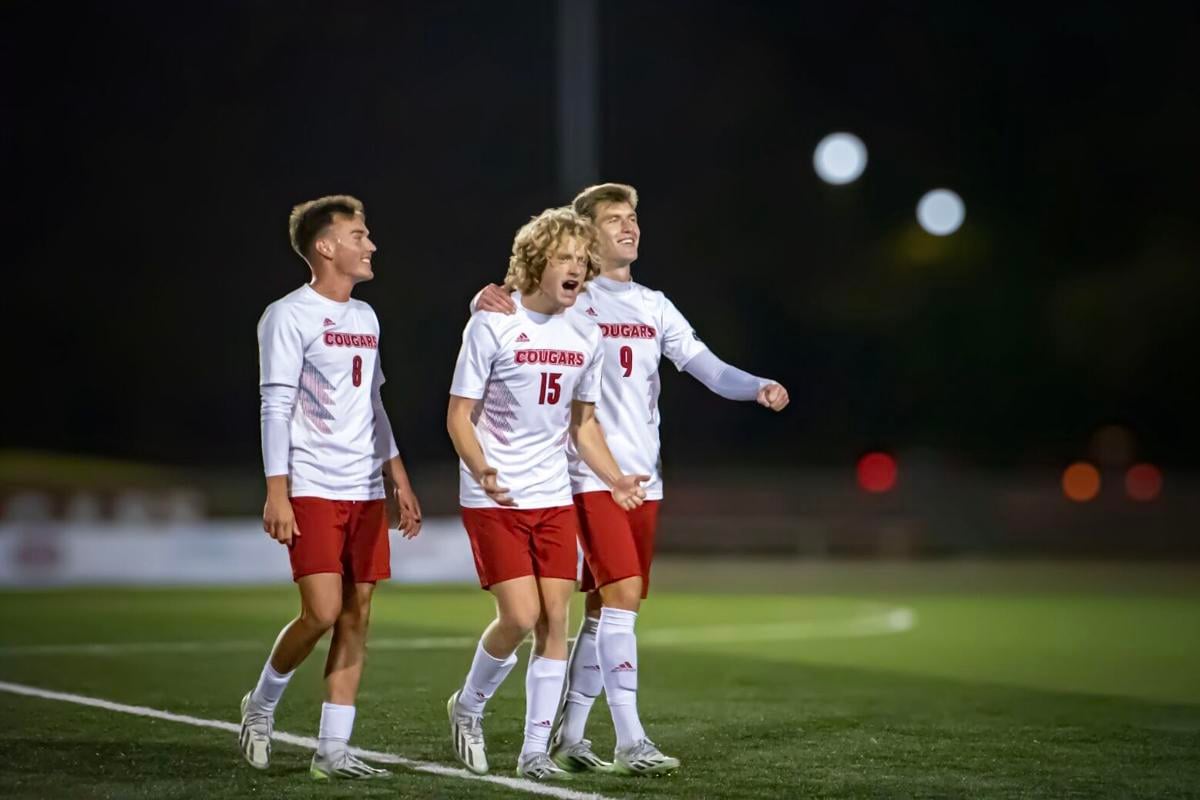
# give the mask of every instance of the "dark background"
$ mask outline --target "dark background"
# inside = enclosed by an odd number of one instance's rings
[[[868,447],[933,449],[986,468],[1060,464],[1085,456],[1092,431],[1114,421],[1135,432],[1138,457],[1183,469],[1196,465],[1200,188],[1197,13],[1190,3],[1136,10],[1122,2],[1013,14],[1008,4],[608,3],[600,4],[601,177],[637,185],[644,239],[634,278],[666,292],[723,359],[786,384],[794,402],[783,416],[721,400],[664,363],[663,431],[667,464],[849,464]],[[503,275],[513,231],[534,212],[568,201],[555,176],[555,3],[255,3],[94,6],[6,2],[3,12],[7,384],[4,445],[189,465],[254,468],[259,461],[255,324],[264,306],[307,280],[306,268],[288,249],[285,220],[292,204],[323,194],[349,192],[364,200],[378,252],[375,279],[357,292],[381,317],[387,402],[405,454],[414,464],[454,458],[443,424],[447,389],[471,293]],[[855,132],[869,147],[869,168],[856,184],[825,186],[811,169],[815,143],[837,129]],[[913,214],[918,197],[945,185],[965,199],[966,224],[944,240],[921,232]]]

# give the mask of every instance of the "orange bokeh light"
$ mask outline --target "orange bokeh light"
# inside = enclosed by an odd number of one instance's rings
[[[1162,472],[1152,464],[1140,463],[1130,467],[1125,476],[1125,485],[1127,493],[1132,499],[1142,502],[1148,502],[1157,498],[1162,491]]]
[[[1086,462],[1075,462],[1066,468],[1062,477],[1062,490],[1066,497],[1076,502],[1087,502],[1093,499],[1099,494],[1101,483],[1100,473],[1095,466]]]
[[[856,472],[858,483],[863,490],[873,493],[884,493],[891,490],[895,485],[898,471],[895,459],[891,456],[882,452],[873,452],[865,455],[858,461]]]

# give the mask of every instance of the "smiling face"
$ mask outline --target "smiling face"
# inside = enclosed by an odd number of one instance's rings
[[[595,226],[599,233],[599,257],[606,268],[627,267],[637,259],[640,239],[640,230],[636,211],[630,203],[622,201],[601,202],[596,205],[593,218]]]
[[[588,270],[588,253],[587,242],[574,236],[564,235],[556,244],[552,245],[547,254],[546,264],[537,291],[560,310],[574,305],[585,282]]]
[[[365,222],[365,216],[361,214],[348,215],[335,214],[332,223],[318,236],[314,245],[320,253],[328,259],[335,273],[348,277],[356,283],[370,280],[374,277],[372,267],[372,258],[377,249],[376,245],[371,241]]]

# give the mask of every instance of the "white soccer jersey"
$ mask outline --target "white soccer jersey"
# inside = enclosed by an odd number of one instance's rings
[[[643,485],[650,500],[662,499],[663,491],[659,456],[660,448],[658,399],[660,394],[659,363],[664,354],[681,372],[692,358],[708,349],[673,303],[661,292],[651,290],[635,282],[622,282],[597,276],[568,312],[568,316],[584,317],[597,324],[603,336],[604,350],[602,389],[596,412],[611,451],[623,474],[650,474],[651,480]],[[569,453],[572,486],[574,494],[608,489],[572,448]]]
[[[512,315],[484,312],[474,312],[465,329],[450,391],[452,395],[481,400],[476,409],[475,431],[488,464],[497,470],[499,485],[506,487],[520,510],[572,505],[573,501],[566,452],[573,399],[594,403],[599,399],[603,351],[598,327],[573,314],[543,315],[525,308],[518,293],[512,294],[518,310]],[[500,507],[489,498],[460,460],[460,503],[465,508]]]
[[[288,468],[291,496],[309,496],[342,500],[364,500],[384,498],[382,464],[392,455],[393,441],[378,441],[372,395],[384,381],[378,360],[379,324],[374,311],[367,303],[353,299],[342,303],[327,298],[305,285],[268,306],[259,322],[260,386],[275,385],[296,387],[296,402],[291,414]]]

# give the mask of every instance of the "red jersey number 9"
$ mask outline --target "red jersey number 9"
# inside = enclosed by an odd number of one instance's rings
[[[352,366],[352,380],[353,386],[358,387],[361,385],[362,379],[362,357],[357,355],[353,357]]]
[[[620,366],[624,369],[624,377],[631,377],[633,366],[633,354],[631,346],[625,345],[620,348],[619,355]]]

